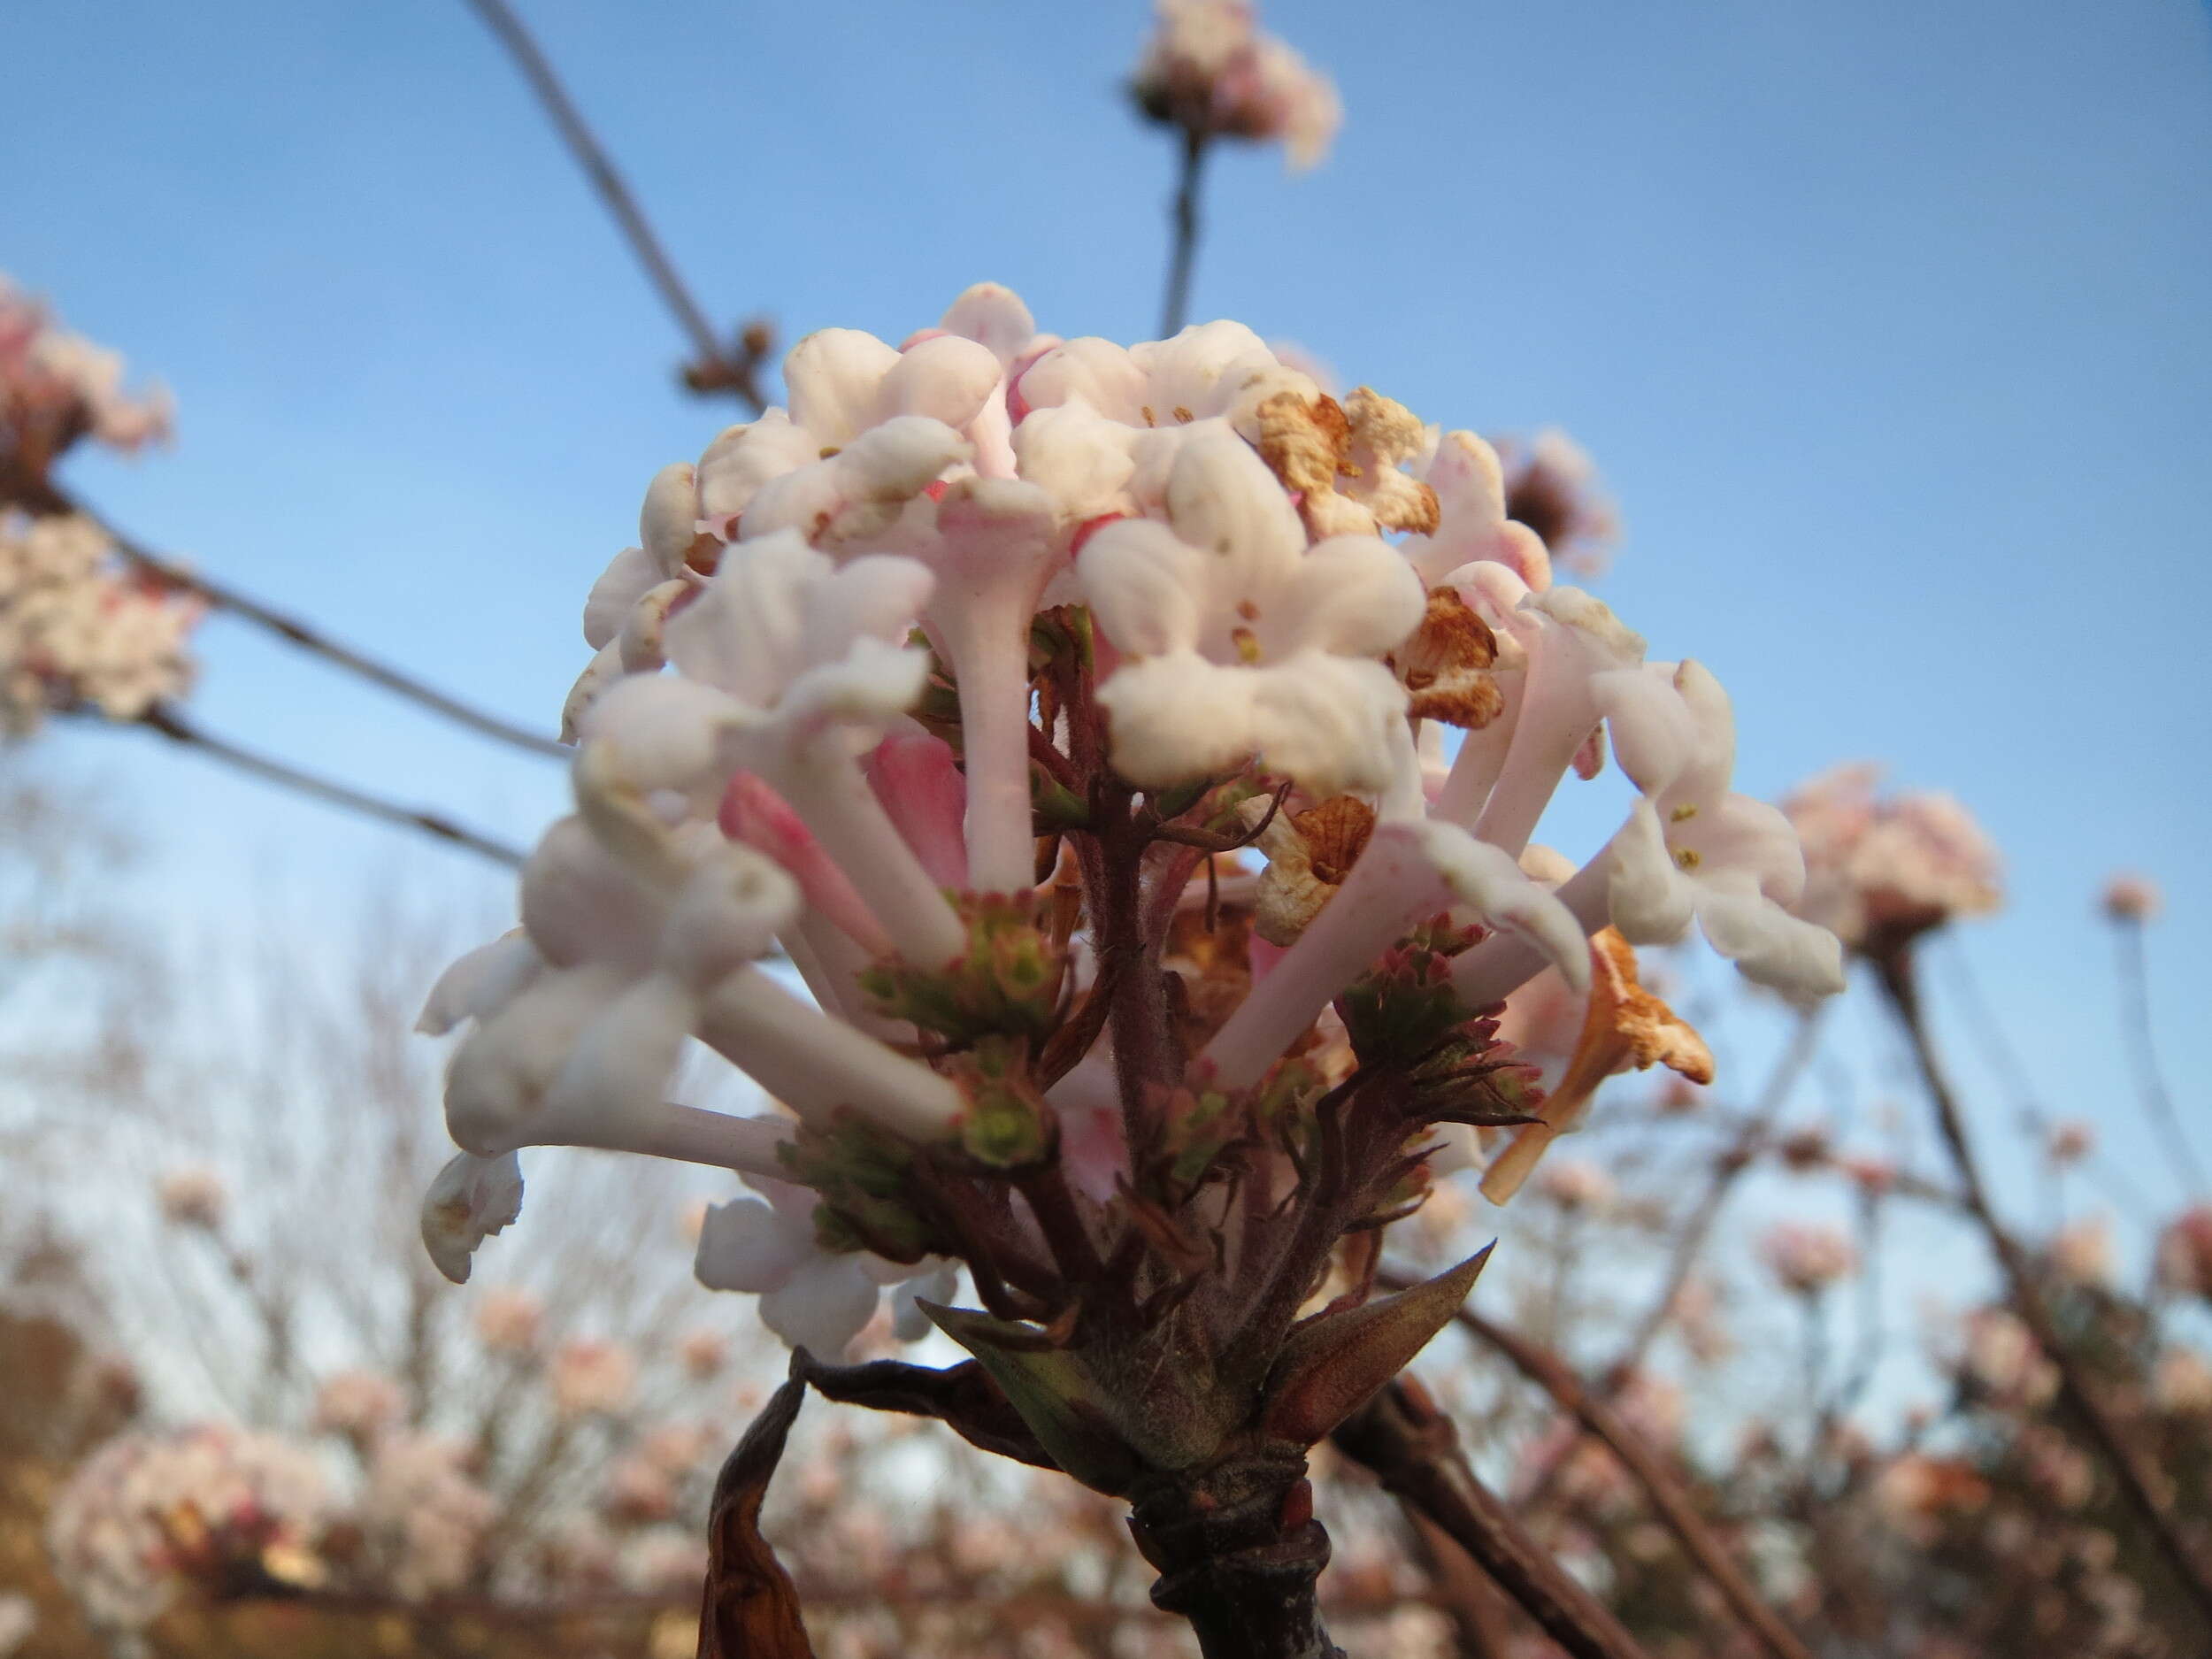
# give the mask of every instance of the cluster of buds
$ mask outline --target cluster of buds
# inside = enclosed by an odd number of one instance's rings
[[[1253,0],[1158,0],[1156,27],[1134,70],[1130,90],[1140,110],[1151,120],[1181,130],[1194,144],[1217,138],[1283,142],[1291,165],[1303,170],[1322,160],[1341,121],[1341,104],[1333,83],[1282,41],[1258,29]]]
[[[170,436],[171,401],[159,388],[134,396],[124,390],[120,357],[57,326],[44,308],[0,273],[0,503],[35,490],[46,479],[55,460],[86,438],[127,453]]]
[[[1855,953],[1878,957],[1954,919],[1993,912],[2003,902],[2000,856],[1993,843],[1959,802],[1941,792],[1909,792],[1878,797],[1879,766],[1854,763],[1823,772],[1801,786],[1781,803],[1801,841],[1808,880],[1800,912],[1831,930]]]
[[[1199,1521],[1173,1503],[1219,1473],[1206,1515],[1246,1511],[1248,1477],[1282,1496],[1310,1446],[1397,1370],[1450,1313],[1479,1263],[1379,1300],[1362,1278],[1317,1317],[1309,1306],[1346,1245],[1417,1210],[1436,1176],[1475,1164],[1502,1202],[1612,1072],[1658,1064],[1709,1079],[1705,1045],[1637,979],[1634,948],[1703,937],[1753,980],[1801,1001],[1841,988],[1838,941],[1793,914],[1805,879],[1795,833],[1779,811],[1733,792],[1731,703],[1699,663],[1649,660],[1645,641],[1586,592],[1555,583],[1542,540],[1509,517],[1495,451],[1362,387],[1339,402],[1233,322],[1135,346],[1040,334],[1013,294],[984,284],[901,346],[838,328],[802,340],[785,363],[789,402],[651,481],[636,546],[617,555],[584,607],[592,659],[568,700],[576,810],[547,832],[522,873],[519,928],[454,964],[430,995],[424,1028],[465,1032],[447,1073],[447,1122],[461,1148],[425,1205],[425,1240],[451,1278],[521,1207],[520,1148],[566,1144],[641,1152],[737,1171],[757,1192],[710,1214],[698,1240],[703,1280],[761,1294],[772,1325],[833,1358],[898,1285],[903,1332],[939,1325],[972,1349],[1050,1461],[1099,1489],[1134,1496],[1149,1548],[1171,1574]],[[1627,820],[1579,865],[1533,839],[1555,792],[1610,757],[1634,789]],[[749,1075],[787,1114],[741,1119],[667,1098],[693,1039]],[[1521,995],[1566,1002],[1566,1056],[1548,1092],[1499,1033]],[[983,1310],[944,1307],[964,1270]]]
[[[121,565],[101,528],[78,514],[27,518],[0,509],[0,730],[18,734],[35,729],[49,710],[88,706],[113,719],[134,719],[159,702],[182,694],[193,676],[187,643],[204,609],[201,602],[145,572]]]

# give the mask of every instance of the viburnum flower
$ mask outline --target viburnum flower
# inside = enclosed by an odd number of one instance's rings
[[[1510,518],[1496,452],[1363,387],[1337,400],[1239,324],[1215,321],[1138,346],[1041,334],[1015,296],[983,284],[898,347],[849,329],[809,336],[786,365],[792,406],[731,429],[649,483],[639,529],[587,601],[589,664],[568,701],[576,811],[550,826],[522,874],[519,928],[460,959],[431,993],[424,1028],[461,1032],[445,1090],[457,1158],[426,1205],[424,1235],[451,1277],[520,1207],[518,1152],[564,1144],[641,1152],[730,1169],[755,1190],[709,1212],[697,1236],[701,1280],[758,1296],[769,1326],[830,1363],[895,1295],[894,1335],[940,1326],[970,1350],[1014,1413],[976,1434],[1033,1433],[1038,1457],[1132,1502],[1156,1564],[1213,1572],[1217,1494],[1267,1494],[1301,1573],[1319,1558],[1292,1487],[1304,1452],[1439,1329],[1479,1261],[1391,1298],[1352,1291],[1301,1324],[1344,1243],[1416,1213],[1436,1182],[1511,1137],[1482,1189],[1502,1202],[1610,1074],[1656,1064],[1709,1080],[1711,1052],[1637,975],[1634,946],[1702,934],[1751,979],[1802,1002],[1841,988],[1837,941],[1795,915],[1804,870],[1788,821],[1734,792],[1732,705],[1695,661],[1650,662],[1645,640],[1591,595],[1555,581],[1542,540]],[[1581,864],[1537,840],[1550,801],[1613,754],[1635,795],[1626,823]],[[741,1070],[788,1115],[749,1118],[672,1101],[699,1048]],[[1517,1056],[1501,1025],[1562,1033],[1554,1055]]]
[[[277,1435],[205,1425],[164,1435],[126,1433],[98,1449],[74,1471],[47,1511],[46,1540],[57,1572],[96,1627],[133,1632],[154,1620],[181,1587],[192,1584],[297,1591],[321,1582],[326,1570],[317,1552],[335,1505],[322,1467],[311,1448]]]
[[[2177,1415],[2212,1415],[2212,1364],[2196,1349],[2175,1346],[2160,1356],[2153,1370],[2152,1395],[2162,1410]]]
[[[2175,1291],[2212,1301],[2212,1204],[2200,1203],[2185,1210],[2161,1231],[2154,1256],[2159,1282]]]
[[[544,1310],[541,1299],[530,1293],[511,1286],[491,1289],[477,1301],[472,1313],[479,1340],[494,1352],[518,1353],[534,1348],[542,1325]]]
[[[1761,1237],[1758,1249],[1768,1268],[1784,1289],[1799,1295],[1815,1295],[1856,1271],[1859,1256],[1848,1236],[1839,1228],[1829,1224],[1810,1224],[1787,1221],[1776,1224]]]
[[[1856,953],[1878,952],[1957,918],[1989,913],[2001,904],[2001,861],[1994,845],[1958,801],[1942,793],[1909,792],[1881,800],[1876,792],[1881,768],[1869,764],[1838,766],[1810,780],[1786,797],[1781,806],[1797,829],[1809,875],[1798,912],[1831,930]]]
[[[315,1408],[315,1426],[365,1444],[400,1417],[405,1408],[405,1397],[398,1386],[388,1378],[373,1371],[353,1370],[332,1374],[318,1389]]]
[[[170,436],[172,401],[159,387],[135,396],[123,391],[123,362],[119,356],[58,326],[45,308],[0,273],[0,505],[43,482],[55,461],[79,442],[88,438],[126,453]]]
[[[369,1455],[365,1484],[355,1512],[374,1577],[404,1601],[417,1601],[462,1587],[476,1571],[484,1543],[499,1513],[496,1501],[478,1479],[473,1447],[447,1437],[402,1427],[379,1435]]]
[[[131,719],[188,689],[195,670],[186,645],[204,609],[203,603],[114,559],[107,536],[89,520],[75,514],[26,518],[0,505],[0,731],[19,734],[32,731],[53,710],[89,708],[114,719]]]
[[[1146,46],[1132,81],[1132,95],[1145,115],[1200,141],[1216,137],[1284,142],[1292,166],[1307,169],[1323,158],[1341,120],[1341,106],[1333,83],[1281,41],[1256,28],[1256,6],[1248,0],[1158,0],[1156,30]]]
[[[2054,1272],[2062,1283],[2085,1286],[2109,1286],[2116,1277],[2117,1265],[2109,1221],[2105,1216],[2095,1216],[2070,1224],[2055,1232],[2049,1246],[2049,1259]]]
[[[627,1348],[616,1342],[596,1339],[575,1339],[561,1344],[553,1354],[549,1373],[556,1406],[564,1417],[618,1414],[628,1407],[637,1384],[637,1360]]]

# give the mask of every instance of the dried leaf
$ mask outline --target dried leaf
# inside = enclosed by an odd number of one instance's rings
[[[1262,1421],[1268,1436],[1303,1446],[1318,1442],[1387,1384],[1451,1318],[1471,1288],[1494,1247],[1491,1245],[1455,1267],[1409,1289],[1341,1311],[1326,1311],[1293,1328],[1271,1372]]]
[[[764,1495],[807,1390],[803,1372],[810,1359],[803,1348],[794,1353],[791,1378],[775,1392],[727,1459],[716,1482],[709,1521],[709,1568],[700,1625],[698,1659],[814,1659],[794,1585],[758,1529]]]

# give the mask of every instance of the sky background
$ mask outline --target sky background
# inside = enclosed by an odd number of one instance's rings
[[[1837,760],[1879,757],[1901,784],[1955,791],[2006,849],[2013,902],[1960,941],[1985,995],[2057,1109],[2103,1119],[2124,1184],[2162,1210],[2177,1195],[2125,1092],[2099,886],[2118,866],[2150,872],[2170,901],[2151,941],[2160,1038],[2190,1078],[2209,975],[2188,947],[2212,925],[2202,730],[2212,483],[2212,25],[2196,0],[2060,4],[1408,4],[1349,15],[1327,0],[1272,0],[1267,21],[1339,80],[1348,119],[1324,167],[1288,177],[1275,152],[1225,153],[1211,172],[1193,314],[1237,317],[1452,426],[1570,429],[1603,467],[1629,534],[1599,593],[1664,657],[1700,657],[1735,695],[1743,789],[1769,795]],[[513,718],[549,726],[585,653],[576,618],[590,580],[630,538],[644,482],[738,415],[674,388],[682,343],[508,62],[459,0],[85,3],[9,9],[0,53],[14,70],[0,112],[0,266],[179,396],[178,446],[134,463],[75,458],[67,480],[146,539]],[[1012,283],[1050,331],[1144,338],[1158,309],[1171,151],[1117,94],[1147,19],[1141,5],[522,2],[710,311],[772,316],[786,340],[833,323],[901,338],[976,279]],[[119,733],[56,731],[42,763],[101,780],[151,851],[129,889],[180,927],[246,931],[273,882],[329,923],[401,897],[495,906],[497,887],[466,864]],[[219,618],[205,629],[196,712],[211,729],[529,841],[564,799],[559,769],[457,733]],[[1995,1156],[2021,1174],[2001,1092],[1969,1052]],[[1611,800],[1547,823],[1571,853],[1601,836]]]

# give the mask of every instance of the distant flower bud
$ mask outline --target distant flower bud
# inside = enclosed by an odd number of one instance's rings
[[[227,1210],[227,1190],[219,1177],[204,1167],[178,1170],[160,1177],[156,1187],[157,1202],[164,1219],[172,1225],[215,1231],[221,1226]]]
[[[2147,876],[2125,872],[2114,875],[2108,882],[2102,894],[2102,907],[2108,918],[2116,922],[2142,924],[2155,919],[2163,906],[2162,895],[2158,886]]]

